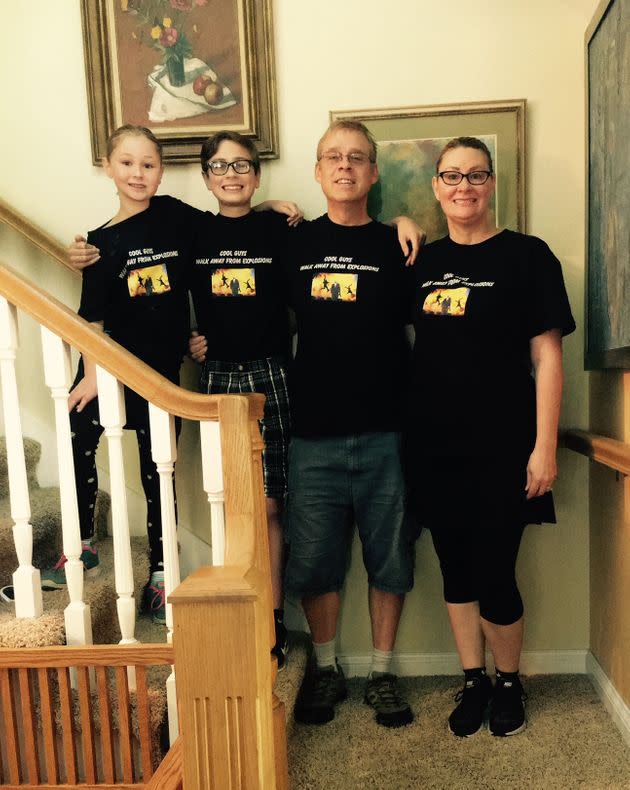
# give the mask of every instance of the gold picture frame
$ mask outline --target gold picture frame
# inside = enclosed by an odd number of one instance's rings
[[[359,110],[334,110],[329,113],[331,121],[342,119],[358,120],[365,124],[379,144],[378,160],[381,177],[370,193],[368,209],[374,218],[379,219],[405,214],[412,217],[426,231],[429,242],[446,234],[445,220],[434,198],[431,186],[437,154],[447,140],[458,136],[475,136],[487,140],[494,159],[494,168],[497,176],[496,205],[497,225],[522,232],[526,230],[525,193],[525,121],[526,99]]]
[[[115,128],[127,122],[149,127],[164,144],[164,160],[183,163],[197,161],[202,140],[222,128],[237,131],[254,140],[262,158],[277,158],[279,154],[275,71],[273,49],[272,0],[81,0],[81,5],[93,162],[98,165],[105,154],[107,138]]]

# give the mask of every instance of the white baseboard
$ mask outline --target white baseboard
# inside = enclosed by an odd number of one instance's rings
[[[621,697],[603,670],[595,657],[589,652],[586,659],[587,671],[600,698],[620,732],[626,743],[630,746],[630,709]]]
[[[586,650],[571,650],[567,651],[523,651],[520,668],[523,675],[544,674],[585,674],[587,670],[587,658],[588,654]],[[459,675],[462,671],[457,653],[404,653],[395,655],[392,665],[392,671],[400,676]],[[342,654],[337,657],[347,676],[364,676],[368,673],[371,661],[371,655],[346,655]],[[487,664],[490,668],[493,662],[488,658]]]

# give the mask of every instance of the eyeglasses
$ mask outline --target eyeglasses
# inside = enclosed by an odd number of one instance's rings
[[[460,184],[465,177],[470,185],[476,186],[485,184],[488,179],[493,173],[490,171],[473,171],[469,173],[462,173],[458,171],[443,171],[438,173],[438,177],[440,177],[444,183],[450,186],[454,186]]]
[[[207,163],[207,168],[211,171],[213,175],[225,175],[231,166],[236,174],[245,174],[249,173],[254,163],[250,160],[246,159],[237,159],[231,162],[228,162],[224,160],[212,160]]]
[[[365,153],[359,152],[352,152],[348,154],[343,154],[339,152],[331,151],[322,154],[318,159],[318,161],[323,159],[326,162],[332,165],[337,165],[342,163],[345,158],[350,165],[363,166],[369,162],[373,163],[375,160]]]

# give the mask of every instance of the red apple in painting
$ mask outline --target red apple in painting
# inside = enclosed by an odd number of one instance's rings
[[[194,93],[200,96],[203,96],[207,86],[213,83],[213,79],[208,75],[201,75],[194,80],[193,85],[193,89]]]

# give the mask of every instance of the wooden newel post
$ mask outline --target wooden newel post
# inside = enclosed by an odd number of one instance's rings
[[[269,654],[268,611],[259,593],[259,585],[267,583],[258,570],[224,566],[201,568],[189,576],[169,598],[173,606],[174,629],[173,633],[180,728],[183,744],[184,786],[187,790],[224,790],[228,788],[248,790],[271,790],[275,789],[274,730],[272,703],[272,664]]]
[[[258,426],[264,399],[259,395],[245,396],[220,396],[219,415],[225,506],[225,564],[196,570],[168,597],[173,609],[173,632],[180,730],[183,744],[184,790],[284,790],[287,786],[286,741],[283,705],[272,695],[277,665],[270,655],[274,634],[266,516],[261,463],[262,443]]]

